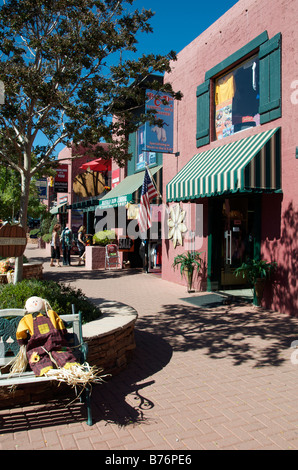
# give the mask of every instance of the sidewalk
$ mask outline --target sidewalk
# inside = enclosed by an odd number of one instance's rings
[[[29,407],[0,410],[0,449],[95,450],[163,450],[184,451],[206,449],[268,449],[279,450],[298,449],[298,366],[291,363],[291,342],[298,339],[298,321],[245,303],[199,308],[183,300],[189,296],[185,287],[164,281],[158,276],[131,270],[103,272],[86,270],[77,266],[50,268],[48,259],[44,259],[44,278],[65,282],[80,289],[98,305],[104,300],[114,300],[130,305],[138,311],[135,336],[137,346],[134,358],[127,369],[104,384],[93,388],[92,396],[94,425],[90,427],[85,424],[85,409],[79,402],[65,408],[69,400]],[[43,251],[29,244],[25,254],[32,259],[44,258]]]

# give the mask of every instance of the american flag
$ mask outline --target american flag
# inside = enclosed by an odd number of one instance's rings
[[[150,206],[150,201],[155,197],[159,195],[152,181],[151,177],[147,168],[146,167],[142,188],[139,213],[138,220],[139,228],[141,232],[145,232],[152,225],[151,221]]]

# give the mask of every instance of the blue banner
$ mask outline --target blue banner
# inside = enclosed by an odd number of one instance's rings
[[[152,90],[146,90],[146,103],[145,108],[147,112],[152,110],[156,111],[155,115],[155,119],[161,119],[164,123],[162,127],[156,125],[152,126],[147,122],[145,126],[145,149],[148,151],[164,153],[173,153],[173,128],[174,106],[174,100],[172,96],[166,93],[159,92]]]

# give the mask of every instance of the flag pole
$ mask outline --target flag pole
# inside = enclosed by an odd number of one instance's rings
[[[145,163],[145,166],[147,170],[151,180],[157,192],[159,197],[160,197],[161,201],[163,201],[162,196],[158,189],[151,173],[147,163]]]

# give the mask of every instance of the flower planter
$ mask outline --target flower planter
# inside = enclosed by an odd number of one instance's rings
[[[85,265],[86,269],[92,270],[103,269],[105,268],[105,247],[103,246],[98,246],[94,245],[92,246],[86,246],[86,252]]]
[[[184,272],[187,282],[187,288],[188,292],[190,292],[192,291],[193,277],[193,270],[189,270],[186,268],[185,267]]]

